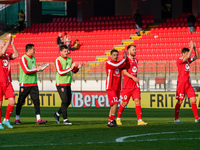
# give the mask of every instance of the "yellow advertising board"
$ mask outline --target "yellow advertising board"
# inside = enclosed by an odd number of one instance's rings
[[[176,98],[176,92],[141,92],[141,104],[142,108],[174,108],[177,101]],[[191,106],[190,100],[186,97],[185,97],[184,101],[181,107],[184,108],[190,108]],[[200,107],[200,92],[196,92],[197,103],[197,107]],[[135,101],[130,100],[128,107],[128,108],[132,108],[135,107],[134,102]]]
[[[98,92],[90,91],[79,91],[77,92],[72,92],[72,107],[109,107],[109,104],[107,94],[105,91]],[[176,98],[176,93],[174,92],[141,92],[141,104],[142,108],[174,108],[177,101]],[[61,105],[61,100],[59,95],[58,92],[40,92],[40,105],[46,107],[60,107]],[[190,108],[191,104],[187,97],[186,97],[182,105],[182,108]],[[31,96],[28,96],[25,101],[24,107],[25,106],[33,106],[33,103],[30,97]],[[200,107],[200,92],[196,92],[197,103],[197,107]],[[135,102],[131,99],[128,105],[128,108],[133,108],[135,107],[134,103]],[[19,92],[15,92],[15,99],[17,103]],[[9,101],[5,100],[3,102],[3,106],[7,106]],[[121,102],[121,95],[119,101]]]

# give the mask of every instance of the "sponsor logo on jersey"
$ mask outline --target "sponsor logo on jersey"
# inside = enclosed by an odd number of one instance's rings
[[[2,59],[2,62],[4,66],[4,67],[8,67],[8,63],[9,65],[8,60],[4,59],[3,61]]]
[[[137,71],[137,67],[135,66],[133,66],[132,70],[135,74]]]
[[[190,66],[191,65],[187,64],[185,66],[186,71],[190,71]]]
[[[126,100],[127,99],[127,95],[124,95],[124,100]]]
[[[115,74],[119,74],[119,69],[115,69]]]

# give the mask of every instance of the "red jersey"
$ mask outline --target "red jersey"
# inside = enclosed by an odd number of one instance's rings
[[[138,69],[138,60],[135,58],[132,59],[128,58],[127,65],[123,68],[127,69],[127,72],[132,75],[136,77],[137,77]],[[135,81],[123,74],[123,89],[127,89],[128,87],[128,89],[133,88],[136,86],[136,83]],[[137,85],[138,87],[139,85],[139,84]]]
[[[106,84],[106,90],[110,90],[119,91],[121,90],[121,72],[122,68],[126,65],[126,59],[121,60],[123,61],[117,62],[116,62],[112,60],[108,60],[106,63],[106,71],[107,75]]]
[[[190,75],[189,77],[190,71],[190,63],[194,62],[193,61],[193,58],[189,58],[186,62],[183,62],[183,57],[181,57],[177,60],[178,74],[178,78],[177,82],[188,83],[190,83]]]
[[[11,78],[10,65],[9,61],[12,60],[12,53],[6,52],[6,54],[0,57],[0,82],[5,82],[3,83],[12,82]]]

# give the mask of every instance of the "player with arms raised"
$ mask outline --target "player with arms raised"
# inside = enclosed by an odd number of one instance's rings
[[[119,108],[118,111],[117,121],[117,125],[122,125],[121,120],[121,116],[125,107],[128,103],[130,99],[131,95],[135,103],[135,109],[137,116],[138,121],[138,125],[145,125],[149,124],[143,121],[142,120],[142,113],[140,101],[141,98],[139,82],[139,78],[137,77],[138,67],[138,60],[135,58],[134,58],[136,55],[136,45],[129,45],[127,48],[129,54],[128,58],[128,62],[126,66],[124,68],[126,69],[123,69],[123,80],[122,99],[122,103]]]
[[[182,57],[180,57],[177,61],[178,73],[177,88],[176,95],[176,99],[178,100],[175,107],[175,118],[174,122],[177,123],[182,123],[179,119],[179,113],[181,105],[183,102],[185,95],[190,99],[193,113],[195,118],[195,122],[197,123],[200,122],[200,118],[199,117],[197,108],[196,103],[196,97],[195,92],[191,84],[190,75],[189,77],[190,69],[190,64],[194,61],[199,58],[199,54],[196,48],[196,42],[195,40],[193,44],[192,40],[189,45],[190,45],[190,49],[187,48],[183,48],[182,51]],[[195,55],[194,57],[191,57],[191,54],[193,49],[194,49]]]
[[[11,78],[10,65],[9,61],[14,59],[18,57],[19,55],[17,50],[14,44],[14,38],[9,34],[6,36],[7,42],[0,40],[0,129],[4,129],[3,125],[5,125],[9,128],[13,128],[14,127],[10,124],[9,119],[14,107],[15,101],[15,97],[13,88],[11,82],[12,82]],[[1,124],[2,106],[3,99],[3,95],[5,95],[5,99],[7,100],[8,98],[9,103],[6,110],[6,114],[5,118]],[[7,52],[7,50],[10,43],[12,47],[14,52],[14,53]]]
[[[106,71],[107,75],[106,84],[106,89],[110,106],[110,110],[109,115],[107,127],[119,127],[116,125],[115,116],[116,110],[118,106],[120,94],[121,88],[121,71],[122,69],[126,64],[127,53],[125,51],[123,54],[123,60],[119,62],[118,59],[118,55],[119,55],[117,50],[113,49],[112,51],[111,49],[111,60],[108,60],[106,63]]]

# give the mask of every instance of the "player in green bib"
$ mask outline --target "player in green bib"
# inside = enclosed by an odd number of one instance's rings
[[[82,64],[80,62],[79,64],[74,62],[73,64],[72,62],[72,58],[70,57],[68,57],[69,51],[67,46],[66,45],[62,45],[60,48],[60,54],[62,55],[57,58],[55,63],[56,67],[56,87],[62,101],[61,106],[58,111],[54,113],[54,116],[58,125],[60,122],[59,120],[61,113],[63,117],[63,124],[68,125],[72,125],[72,124],[67,118],[67,109],[68,107],[71,103],[71,89],[72,77],[71,72],[76,73],[77,73],[80,68],[81,68]]]
[[[25,99],[29,93],[33,102],[36,116],[37,122],[36,120],[37,125],[44,124],[48,123],[47,122],[46,120],[41,120],[40,113],[40,107],[39,92],[37,82],[37,72],[42,70],[42,66],[36,67],[36,60],[34,56],[35,52],[35,49],[33,44],[27,44],[25,48],[26,50],[26,54],[22,56],[21,60],[20,61],[20,72],[19,87],[20,85],[19,96],[18,101],[16,109],[16,115],[15,124],[22,124],[22,123],[19,118],[19,117],[21,110],[22,107],[25,102]]]

